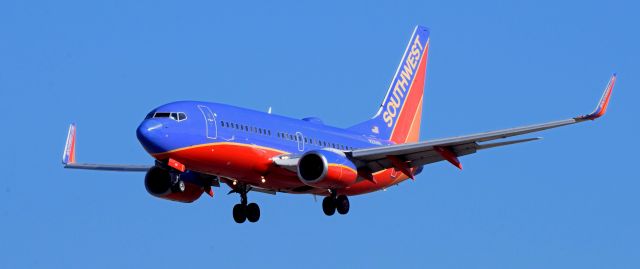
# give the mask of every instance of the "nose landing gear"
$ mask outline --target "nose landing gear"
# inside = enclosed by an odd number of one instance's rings
[[[186,190],[186,186],[184,181],[180,179],[180,175],[176,173],[172,173],[171,176],[171,184],[172,182],[171,190],[174,192],[183,192]]]

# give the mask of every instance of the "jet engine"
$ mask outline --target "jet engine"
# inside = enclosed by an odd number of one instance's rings
[[[324,150],[316,150],[307,152],[298,160],[297,171],[299,179],[306,185],[318,188],[335,189],[343,188],[356,182],[358,176],[356,166],[343,152],[323,149]]]
[[[199,183],[197,175],[190,172],[178,173],[173,173],[166,169],[156,166],[155,166],[147,171],[145,178],[145,187],[148,193],[156,197],[169,200],[187,203],[190,203],[198,199],[204,191],[203,185]]]

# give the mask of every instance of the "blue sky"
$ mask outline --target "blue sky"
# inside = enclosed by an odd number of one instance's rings
[[[322,268],[332,267],[485,268],[638,268],[640,264],[640,225],[637,166],[640,68],[637,5],[635,1],[392,1],[374,4],[370,1],[269,2],[155,1],[2,1],[0,5],[0,105],[5,113],[1,135],[3,175],[0,179],[0,268],[168,268],[244,266]],[[263,216],[258,224],[235,225],[230,212],[238,197],[218,188],[213,199],[205,197],[192,204],[171,203],[147,195],[141,173],[106,173],[62,170],[60,159],[68,123],[78,122],[78,157],[80,161],[147,164],[152,161],[135,139],[135,127],[152,107],[175,100],[207,100],[264,110],[271,106],[274,112],[293,117],[318,116],[329,124],[346,127],[371,116],[383,97],[413,27],[419,23],[432,29],[421,139],[430,139],[561,119],[592,111],[612,71],[620,74],[608,113],[602,120],[541,133],[542,141],[485,151],[462,159],[465,170],[461,172],[447,164],[430,164],[416,180],[381,192],[352,198],[349,216],[326,217],[311,196],[250,194],[250,199],[260,204]]]

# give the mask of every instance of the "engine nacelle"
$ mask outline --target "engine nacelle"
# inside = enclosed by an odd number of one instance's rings
[[[204,191],[202,184],[199,184],[197,175],[187,171],[187,172],[177,174],[173,174],[167,170],[160,167],[155,166],[147,171],[145,178],[145,186],[148,193],[156,197],[169,200],[187,203],[190,203],[198,199]],[[175,178],[176,176],[185,183],[185,187],[184,191],[177,190],[174,186]]]
[[[356,165],[350,160],[346,156],[343,152],[323,149],[324,150],[316,150],[305,153],[299,160],[297,169],[299,179],[305,184],[316,188],[337,189],[346,187],[356,182],[358,177]]]

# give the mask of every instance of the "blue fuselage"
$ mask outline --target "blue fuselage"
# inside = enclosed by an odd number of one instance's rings
[[[218,142],[231,142],[266,147],[289,153],[301,153],[312,149],[331,148],[345,151],[360,148],[391,144],[391,142],[355,133],[345,129],[324,125],[320,120],[315,118],[295,119],[253,110],[241,108],[223,104],[192,101],[180,101],[163,105],[151,111],[137,129],[137,136],[140,142],[147,152],[154,156],[163,153],[194,146]]]

